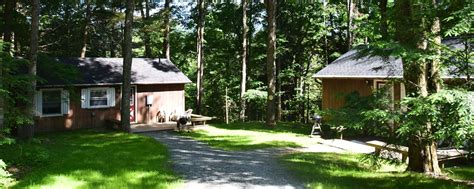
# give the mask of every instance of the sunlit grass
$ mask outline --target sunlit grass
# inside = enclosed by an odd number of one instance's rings
[[[0,158],[17,165],[23,167],[30,169],[12,188],[171,188],[179,185],[179,180],[173,173],[170,165],[169,158],[166,148],[153,139],[147,137],[125,133],[109,132],[105,133],[92,131],[81,131],[56,134],[51,134],[39,137],[38,138],[40,142],[21,142],[15,145],[5,147],[0,154]],[[40,147],[47,151],[49,157],[45,160],[36,165],[31,165],[27,162],[17,161],[21,158],[18,152],[22,149],[37,148]]]
[[[306,183],[309,188],[359,188],[363,189],[370,188],[444,188],[448,189],[457,188],[470,188],[461,184],[456,184],[452,182],[430,178],[421,174],[415,173],[408,173],[404,172],[398,167],[384,166],[383,170],[373,169],[361,161],[361,155],[351,154],[319,153],[297,153],[295,154],[286,155],[281,158],[282,163],[288,167],[302,182]]]
[[[318,143],[317,140],[311,138],[307,135],[297,133],[293,133],[287,130],[279,129],[281,130],[273,129],[266,129],[258,123],[241,123],[239,124],[233,124],[225,125],[221,124],[215,126],[213,125],[201,128],[191,133],[183,133],[183,135],[189,136],[195,139],[206,143],[211,146],[227,150],[247,150],[277,147],[299,147],[310,146]]]
[[[447,168],[443,171],[446,173],[452,178],[458,179],[465,180],[469,181],[474,182],[474,166],[472,165],[468,166],[462,167],[455,167]]]

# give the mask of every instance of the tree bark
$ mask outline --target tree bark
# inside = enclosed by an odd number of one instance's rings
[[[125,19],[124,38],[123,61],[123,68],[122,89],[121,112],[121,124],[123,129],[127,132],[131,132],[130,123],[130,110],[131,82],[132,53],[132,33],[134,4],[134,0],[126,0],[126,14]]]
[[[29,51],[28,58],[30,62],[28,74],[35,78],[37,71],[37,57],[38,51],[39,29],[39,8],[40,4],[39,0],[31,0],[31,6],[32,10],[31,14],[31,24],[30,47]],[[36,80],[31,81],[31,87],[28,91],[28,99],[30,99],[30,104],[29,102],[26,108],[26,113],[32,121],[34,120],[35,112],[34,102],[35,100]],[[34,122],[30,124],[26,125],[21,128],[21,137],[26,138],[32,138],[34,131]]]
[[[247,55],[248,43],[247,41],[249,29],[247,21],[247,0],[243,0],[241,1],[242,7],[242,11],[243,19],[242,17],[243,30],[242,39],[243,37],[242,46],[242,64],[241,77],[241,81],[240,90],[241,88],[240,95],[240,112],[239,116],[241,121],[245,121],[246,101],[245,103],[244,95],[246,91],[247,75]]]
[[[387,13],[387,1],[389,0],[380,0],[379,4],[379,8],[381,17],[380,20],[380,32],[383,40],[384,39],[388,39],[388,30]]]
[[[205,16],[205,0],[198,0],[197,6],[198,12],[197,34],[197,85],[196,106],[196,110],[198,114],[202,113],[202,101],[204,90],[203,83],[204,63],[203,56],[204,58],[203,45],[204,38]]]
[[[163,42],[163,47],[162,52],[165,56],[165,58],[169,60],[171,59],[170,54],[170,26],[171,10],[170,6],[171,0],[165,0],[164,9],[164,23]]]
[[[418,10],[421,6],[416,6],[409,0],[401,0],[395,1],[396,17],[395,21],[396,27],[396,40],[402,45],[412,51],[426,51],[428,47],[428,43],[427,39],[430,36],[425,33],[435,33],[439,36],[439,19],[435,19],[431,26],[427,28],[427,20],[426,15],[421,16],[414,13],[422,10]],[[432,131],[432,125],[429,121],[422,125],[424,129],[412,134],[409,138],[409,162],[407,170],[412,171],[436,175],[441,174],[437,159],[435,140],[431,139]],[[434,66],[435,70],[433,70],[433,62],[428,62],[421,59],[410,59],[402,56],[406,93],[413,97],[428,97],[430,90],[430,82],[437,81],[430,77],[430,73],[437,72],[436,68],[439,66]],[[439,90],[439,86],[435,83],[435,89]],[[436,37],[435,41],[440,41],[440,38]]]
[[[9,53],[11,50],[12,45],[13,21],[13,14],[15,11],[17,0],[8,0],[4,2],[4,13],[3,18],[4,22],[3,31],[3,41],[5,42],[4,44],[3,51]]]
[[[346,7],[347,5],[347,13],[348,17],[347,24],[347,29],[346,33],[347,41],[347,50],[350,50],[352,47],[353,40],[352,31],[351,32],[352,28],[353,13],[354,5],[353,0],[347,0]]]
[[[87,45],[89,38],[90,23],[91,19],[91,15],[90,0],[86,0],[84,1],[85,5],[85,9],[86,13],[85,18],[83,30],[83,41],[81,50],[80,55],[81,58],[85,58],[86,57]]]
[[[276,112],[276,100],[275,96],[276,90],[276,67],[275,63],[276,55],[276,18],[275,18],[277,2],[273,0],[265,0],[266,9],[267,13],[267,25],[268,23],[267,30],[267,63],[266,70],[268,86],[267,91],[268,92],[267,96],[267,100],[266,125],[269,127],[275,127],[276,125],[275,110]]]

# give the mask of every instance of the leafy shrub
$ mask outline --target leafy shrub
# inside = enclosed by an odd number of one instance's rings
[[[387,97],[386,91],[389,88],[382,88],[368,96],[361,96],[358,92],[354,92],[344,95],[345,101],[345,105],[338,109],[331,109],[323,112],[324,115],[329,118],[327,123],[333,128],[343,126],[348,129],[346,132],[353,135],[364,134],[368,134],[378,136],[394,136],[394,121],[397,121],[399,113],[392,108],[393,101]]]
[[[14,181],[11,174],[6,170],[6,165],[0,158],[0,188],[6,188],[10,186]]]
[[[474,93],[461,90],[442,90],[439,92],[426,97],[410,98],[405,98],[402,102],[408,109],[401,122],[400,128],[397,132],[403,137],[407,137],[414,134],[429,136],[428,140],[444,141],[459,147],[465,147],[468,141],[474,139]],[[421,131],[427,131],[425,127],[427,122],[431,123],[431,133],[423,133],[417,134]]]

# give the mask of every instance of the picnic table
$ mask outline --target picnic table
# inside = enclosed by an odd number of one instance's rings
[[[394,152],[401,153],[402,155],[402,162],[406,162],[408,156],[408,152],[409,148],[405,146],[390,144],[385,143],[385,142],[374,140],[366,142],[366,144],[375,148],[375,155],[379,156],[381,152],[381,150],[393,151]],[[468,154],[468,152],[464,150],[459,149],[445,148],[441,148],[437,150],[438,162],[439,162],[441,167],[444,168],[444,165],[445,161],[461,158]]]

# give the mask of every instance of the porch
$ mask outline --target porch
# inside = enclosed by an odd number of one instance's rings
[[[131,132],[134,133],[146,132],[155,131],[174,130],[176,129],[176,122],[166,122],[162,123],[157,123],[139,124],[132,124],[131,127]]]

